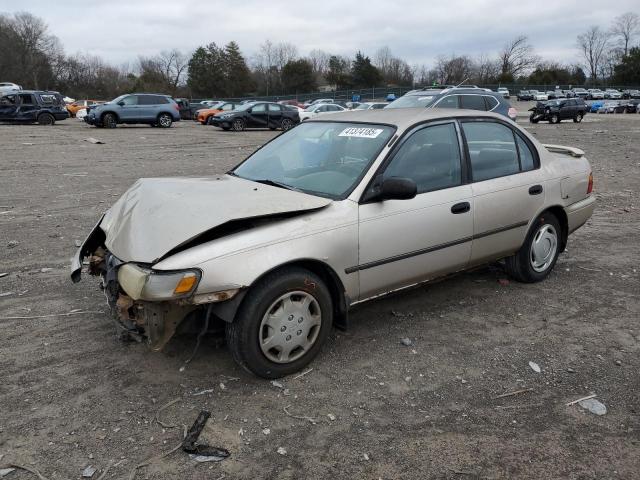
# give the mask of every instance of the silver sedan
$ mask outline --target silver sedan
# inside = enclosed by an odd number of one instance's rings
[[[305,367],[318,353],[333,326],[347,327],[349,307],[388,293],[502,258],[508,274],[522,282],[538,282],[550,273],[570,234],[589,220],[595,205],[591,168],[581,149],[541,144],[525,130],[501,116],[487,112],[438,109],[385,109],[339,113],[318,117],[274,138],[225,175],[197,178],[152,178],[139,180],[103,215],[73,259],[72,280],[79,281],[84,262],[90,273],[101,277],[106,296],[124,333],[147,341],[153,350],[161,350],[183,323],[195,322],[202,334],[216,322],[225,324],[227,344],[235,360],[248,370],[265,378],[281,377]]]

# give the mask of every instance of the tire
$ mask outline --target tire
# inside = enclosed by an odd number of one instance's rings
[[[512,256],[505,259],[507,273],[516,280],[525,283],[532,283],[544,280],[555,266],[560,250],[562,230],[558,219],[551,212],[543,212],[533,223],[521,248]]]
[[[111,113],[107,113],[103,116],[102,121],[102,123],[105,128],[116,128],[117,124],[117,120],[115,114]]]
[[[549,123],[556,124],[560,123],[560,118],[558,114],[552,114],[549,119]]]
[[[158,115],[157,120],[157,126],[161,128],[168,128],[172,127],[173,119],[170,114],[166,113],[162,113]]]
[[[50,126],[51,126],[55,124],[55,119],[52,114],[46,113],[42,113],[37,117],[37,121],[39,125]]]
[[[580,123],[582,121],[583,117],[583,112],[582,114],[581,112],[577,114],[576,117],[574,117],[573,121],[576,123]]]
[[[232,128],[235,131],[244,131],[245,129],[245,123],[243,119],[239,118],[238,118],[234,120],[233,119]]]
[[[220,127],[223,129],[221,130],[228,131],[232,128],[228,127]]]
[[[205,124],[204,122],[203,124],[211,125],[215,124],[213,122],[213,116],[209,116],[206,120]]]
[[[333,308],[331,296],[327,287],[320,278],[308,270],[296,267],[287,267],[269,274],[257,282],[247,293],[233,322],[226,325],[226,340],[233,358],[237,363],[248,371],[261,377],[271,379],[289,375],[305,367],[319,352],[331,331],[333,318]],[[273,343],[272,347],[262,345],[268,342]],[[305,300],[308,306],[304,307],[300,306]]]
[[[281,122],[281,129],[284,131],[286,131],[292,128],[294,125],[293,121],[287,118],[283,118]]]
[[[529,118],[530,123],[532,123],[537,124],[539,121],[535,116],[534,114],[531,114]]]

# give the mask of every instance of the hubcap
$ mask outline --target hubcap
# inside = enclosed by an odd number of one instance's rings
[[[243,126],[243,124],[242,120],[235,120],[233,126],[234,124],[234,129],[238,131],[242,130]]]
[[[160,122],[159,122],[161,126],[166,127],[168,126],[170,121],[168,116],[164,115],[160,117]]]
[[[259,341],[261,350],[270,361],[277,363],[289,363],[298,359],[308,352],[317,340],[321,326],[322,316],[320,307],[316,299],[307,292],[299,291],[285,293],[273,302],[264,315],[259,330]]]
[[[552,225],[546,224],[539,228],[534,237],[531,245],[530,254],[530,259],[532,267],[536,272],[542,272],[549,268],[556,254],[558,243],[558,238],[556,230]]]

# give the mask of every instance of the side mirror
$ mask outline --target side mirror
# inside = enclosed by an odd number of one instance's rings
[[[379,198],[381,200],[406,200],[414,198],[417,194],[417,186],[415,182],[409,178],[391,177],[390,178],[384,179],[382,183]]]
[[[119,101],[117,104],[120,106],[124,106],[125,104],[125,102],[123,101]]]

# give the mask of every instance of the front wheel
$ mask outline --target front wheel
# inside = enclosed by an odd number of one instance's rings
[[[256,283],[247,294],[233,322],[226,326],[226,340],[234,360],[245,369],[263,378],[277,378],[291,374],[305,367],[319,352],[330,332],[333,318],[333,306],[330,293],[322,279],[308,270],[296,267],[288,267],[268,275]]]
[[[37,118],[37,120],[38,124],[43,125],[49,126],[54,125],[55,121],[55,119],[52,114],[46,113],[41,113]]]
[[[527,283],[539,282],[548,276],[556,263],[560,250],[562,231],[558,219],[551,212],[545,212],[534,221],[522,247],[513,256],[506,258],[506,269],[508,274],[519,281]]]
[[[539,122],[539,120],[535,114],[531,114],[529,118],[529,120],[530,122],[535,124]]]
[[[552,114],[549,119],[549,122],[553,124],[561,123],[560,122],[560,118],[558,114]]]
[[[243,119],[239,118],[238,118],[234,120],[232,124],[232,127],[234,131],[243,131],[245,128],[245,123]]]
[[[106,113],[108,114],[105,114],[102,120],[102,123],[105,128],[116,128],[117,124],[117,121],[115,115],[111,113]]]
[[[170,128],[173,122],[172,116],[166,113],[163,113],[158,116],[157,123],[157,125],[162,128]]]

